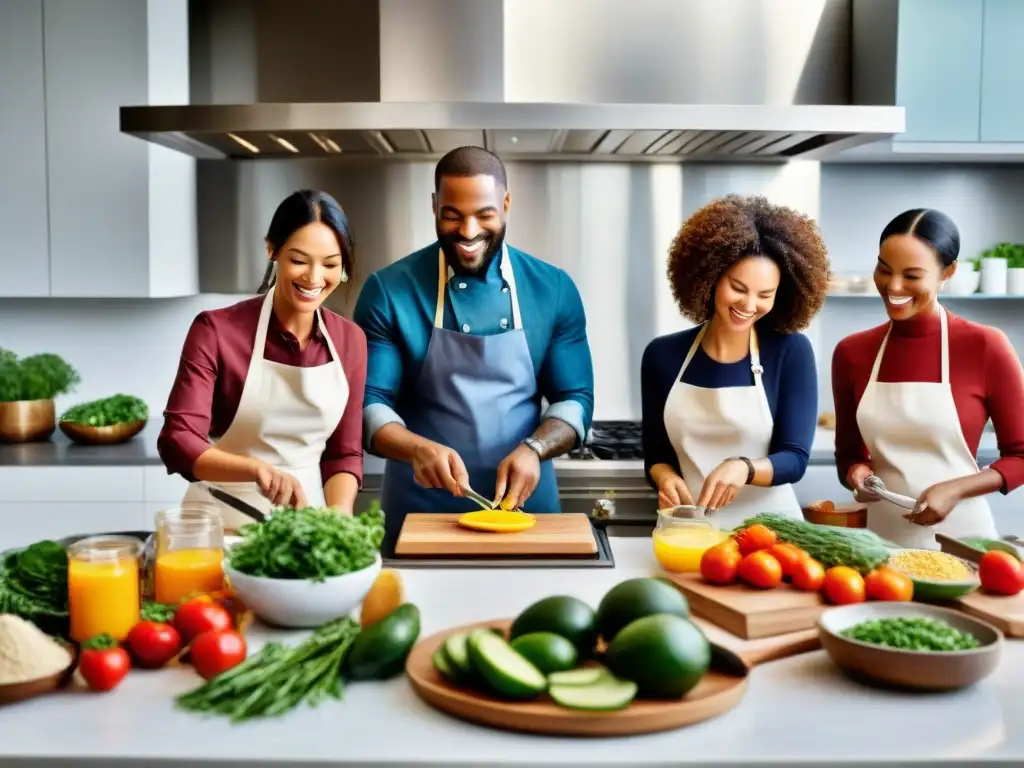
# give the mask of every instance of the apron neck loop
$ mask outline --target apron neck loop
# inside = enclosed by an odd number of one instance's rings
[[[749,349],[751,364],[751,370],[755,378],[755,382],[763,374],[764,370],[760,360],[759,349],[759,344],[757,336],[756,328],[752,327],[750,332],[749,343]],[[699,348],[709,326],[711,321],[706,321],[701,327],[683,363],[682,369],[680,373],[680,378],[686,369]]]
[[[937,303],[936,307],[939,315],[940,327],[941,383],[948,384],[950,379],[949,362],[948,326],[947,315],[943,307]],[[875,358],[868,383],[875,383],[878,377],[881,364],[893,326],[893,321],[890,321],[878,352]]]
[[[522,329],[523,325],[514,273],[509,256],[507,246],[502,242],[499,266],[500,272],[504,280],[508,284],[512,305],[512,328]],[[434,327],[438,329],[443,328],[443,324],[445,300],[445,291],[447,284],[447,263],[443,249],[439,247],[438,252],[438,277],[437,294],[435,308]]]

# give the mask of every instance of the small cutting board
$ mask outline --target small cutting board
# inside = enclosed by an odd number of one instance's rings
[[[738,584],[723,586],[709,584],[698,574],[669,574],[669,577],[686,597],[694,614],[745,640],[768,638],[816,629],[817,620],[828,606],[817,593],[803,592],[786,585],[770,590],[760,590]]]
[[[1010,637],[1024,637],[1024,592],[1014,596],[999,595],[986,592],[982,587],[975,591],[951,603],[949,607],[955,608],[991,624]],[[940,545],[942,551],[978,564],[984,553],[943,534],[936,534],[936,540]]]
[[[536,525],[524,531],[505,533],[474,531],[458,525],[460,514],[422,513],[411,513],[405,519],[395,547],[395,557],[412,556],[536,556],[595,557],[599,550],[588,515],[575,513],[536,514]]]
[[[819,649],[821,645],[820,635],[817,627],[790,633],[755,639],[743,639],[698,616],[693,616],[692,620],[704,633],[710,642],[730,652],[740,659],[749,670],[760,664]]]

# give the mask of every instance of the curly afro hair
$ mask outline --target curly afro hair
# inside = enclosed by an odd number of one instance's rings
[[[781,278],[773,309],[757,322],[782,333],[792,333],[807,327],[824,302],[831,273],[827,250],[816,224],[812,219],[790,208],[774,205],[762,196],[746,197],[731,195],[711,202],[693,214],[683,225],[670,246],[667,273],[673,295],[683,315],[698,324],[712,317],[715,287],[725,272],[745,257],[764,256],[773,260],[780,268]]]

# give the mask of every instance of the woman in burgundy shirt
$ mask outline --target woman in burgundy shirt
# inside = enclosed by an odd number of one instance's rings
[[[937,549],[934,535],[997,537],[991,511],[984,495],[997,491],[1008,493],[1024,483],[1024,370],[1006,336],[998,329],[974,323],[949,313],[938,302],[939,287],[957,270],[960,239],[956,226],[947,216],[935,210],[917,209],[898,215],[882,232],[874,279],[890,319],[886,324],[849,336],[836,347],[831,367],[836,416],[836,460],[840,479],[862,502],[868,502],[868,526],[884,538],[906,547]],[[991,418],[997,437],[1001,458],[982,470],[975,460],[983,429]],[[879,498],[863,485],[871,474],[881,479],[888,490],[918,501],[912,511]]]
[[[367,354],[365,335],[357,325],[320,305],[353,271],[353,246],[347,217],[336,201],[325,192],[298,191],[282,201],[272,220],[265,240],[270,261],[259,295],[222,309],[201,312],[194,321],[185,342],[176,379],[168,401],[158,449],[169,473],[178,473],[192,482],[183,504],[216,507],[228,528],[236,528],[248,519],[215,500],[197,480],[213,484],[267,512],[274,506],[328,506],[350,515],[362,477],[362,412]]]

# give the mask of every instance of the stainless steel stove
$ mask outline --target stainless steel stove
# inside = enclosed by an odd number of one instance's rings
[[[636,421],[595,421],[583,445],[569,453],[567,458],[574,460],[601,460],[626,461],[643,459],[641,423]]]

